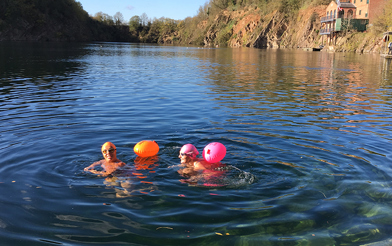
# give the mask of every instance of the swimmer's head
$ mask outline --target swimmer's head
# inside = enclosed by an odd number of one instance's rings
[[[117,160],[116,153],[116,147],[113,143],[109,142],[107,142],[103,144],[101,150],[104,157],[106,161],[113,161]]]
[[[193,159],[197,158],[196,157],[199,153],[194,145],[190,144],[186,144],[181,148],[180,152],[180,156],[186,155],[187,156]]]
[[[116,146],[112,143],[111,142],[107,142],[103,144],[101,150],[102,151],[107,150],[111,151],[110,150],[114,151],[112,150],[116,150]]]

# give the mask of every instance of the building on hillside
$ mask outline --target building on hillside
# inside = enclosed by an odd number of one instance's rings
[[[387,0],[362,0],[368,2],[369,2],[368,12],[368,16],[370,25],[373,24],[377,16],[378,16],[384,12],[384,9],[386,5]],[[357,0],[355,1],[359,1],[361,0]]]
[[[357,18],[360,19],[369,19],[369,24],[372,24],[377,16],[381,14],[385,6],[386,2],[386,0],[351,0],[353,4],[357,6]]]
[[[377,16],[382,12],[386,2],[386,0],[344,0],[340,1],[338,0],[336,1],[331,1],[326,10],[326,16],[321,17],[321,24],[320,35],[323,35],[323,45],[324,43],[324,34],[326,37],[326,43],[329,44],[334,43],[339,32],[351,30],[361,31],[365,31],[368,25],[371,25]]]

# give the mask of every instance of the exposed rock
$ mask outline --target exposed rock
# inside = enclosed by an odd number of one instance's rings
[[[230,21],[234,19],[230,14],[228,11],[225,11],[220,14],[216,16],[214,22],[210,27],[204,39],[204,45],[207,46],[214,46],[219,45],[219,40],[217,40],[218,33],[224,30],[225,29],[221,27],[225,27]]]
[[[174,40],[178,38],[178,32],[174,32],[172,33],[167,33],[163,35],[162,36],[158,41],[159,44],[174,44],[175,41]]]
[[[213,46],[219,44],[218,36],[224,31],[230,35],[227,43],[229,47],[242,47],[267,48],[284,48],[317,47],[321,44],[321,36],[317,34],[321,26],[319,17],[324,15],[326,6],[318,6],[299,11],[297,21],[288,22],[283,13],[276,11],[268,15],[262,16],[257,8],[246,11],[224,11],[217,15],[212,25],[210,26],[204,39],[205,46]],[[233,24],[232,28],[229,24]],[[228,32],[227,28],[231,28]]]
[[[326,36],[319,35],[319,31],[321,27],[320,17],[325,15],[326,5],[320,6],[311,6],[305,9],[301,9],[295,19],[288,18],[282,13],[275,11],[268,15],[262,16],[260,10],[256,8],[251,8],[247,10],[233,11],[223,11],[216,16],[212,25],[207,26],[207,20],[199,24],[198,28],[203,29],[208,28],[204,37],[204,46],[216,46],[226,42],[229,47],[279,48],[317,48],[321,45],[325,45],[326,41]],[[384,44],[381,42],[381,38],[370,38],[362,33],[354,32],[349,33],[340,33],[336,39],[333,45],[328,46],[324,49],[331,52],[354,52],[361,53],[378,52],[382,49]]]
[[[285,32],[287,29],[287,24],[284,20],[283,15],[275,11],[271,19],[265,23],[264,27],[260,33],[254,41],[251,40],[247,45],[248,47],[261,48],[280,48],[281,40],[282,42],[282,37]]]
[[[236,47],[249,46],[249,42],[245,42],[255,36],[254,33],[256,33],[257,27],[261,24],[262,20],[261,16],[259,14],[251,13],[247,15],[246,15],[234,26],[233,31],[233,37],[230,41],[229,46],[234,47]]]

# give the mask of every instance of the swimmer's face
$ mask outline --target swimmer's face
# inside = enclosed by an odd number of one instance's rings
[[[113,143],[108,142],[103,145],[101,150],[102,150],[103,157],[104,157],[106,161],[111,161],[116,160],[116,148]]]
[[[192,160],[189,156],[184,153],[182,153],[180,152],[178,157],[180,158],[181,162],[181,164],[185,164],[191,162]]]

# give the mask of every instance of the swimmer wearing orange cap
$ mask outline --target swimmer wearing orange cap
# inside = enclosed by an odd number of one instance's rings
[[[116,147],[113,143],[109,142],[107,142],[103,144],[101,149],[104,159],[94,163],[88,167],[84,168],[84,171],[87,171],[95,174],[99,174],[105,176],[112,174],[115,171],[121,167],[126,165],[121,160],[117,159],[116,154]],[[94,168],[100,164],[103,169],[103,171],[98,171],[94,169]]]

